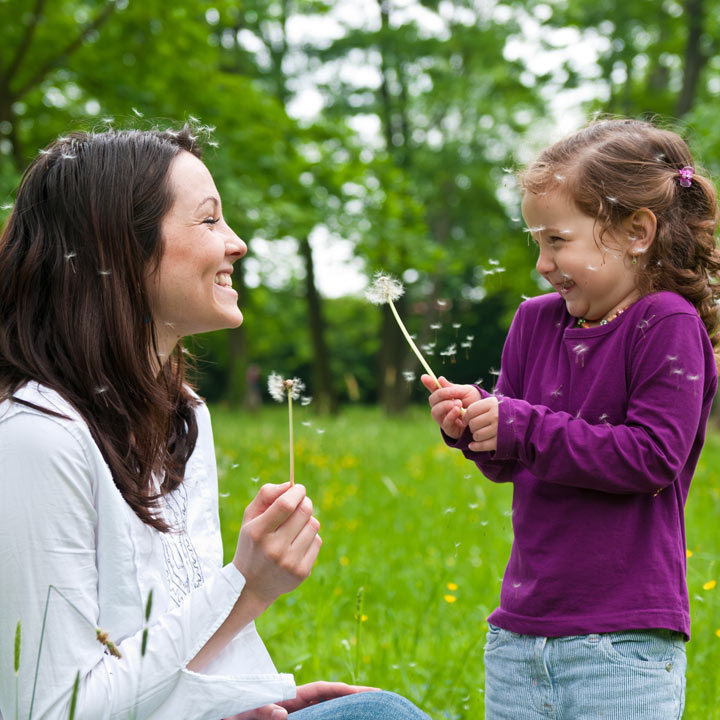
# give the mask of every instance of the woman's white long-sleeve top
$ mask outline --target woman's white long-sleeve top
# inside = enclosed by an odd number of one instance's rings
[[[210,418],[205,404],[197,408],[198,439],[181,486],[164,500],[163,516],[177,531],[163,534],[141,522],[122,497],[87,426],[75,410],[56,393],[30,382],[15,396],[66,416],[65,420],[12,401],[0,402],[0,720],[15,719],[16,687],[13,641],[18,620],[23,624],[18,682],[19,718],[28,719],[46,603],[49,596],[32,716],[34,720],[67,718],[75,675],[81,673],[75,719],[217,720],[231,714],[296,696],[292,675],[278,674],[253,624],[246,627],[200,675],[185,667],[227,617],[243,588],[244,578],[231,563],[223,568],[218,511],[217,476]],[[119,647],[123,659],[112,658],[96,638],[96,627],[102,628]],[[153,597],[146,654],[140,655],[146,601],[152,589]]]

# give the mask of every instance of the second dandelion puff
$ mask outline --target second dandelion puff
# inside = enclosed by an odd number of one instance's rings
[[[294,485],[294,453],[293,430],[293,400],[299,400],[305,388],[304,382],[297,378],[285,379],[275,373],[271,373],[268,379],[268,390],[272,398],[278,402],[282,403],[287,398],[288,405],[289,427],[289,463],[290,483]]]

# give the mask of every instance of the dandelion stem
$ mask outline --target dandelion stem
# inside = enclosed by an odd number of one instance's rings
[[[434,381],[439,389],[441,386],[436,376],[424,358],[409,334],[396,309],[392,300],[388,300],[388,303],[399,326],[403,334],[416,356],[419,360],[426,371]]]
[[[292,393],[288,392],[289,432],[289,453],[290,475],[290,482],[291,486],[294,485],[294,452],[293,429],[292,397]]]

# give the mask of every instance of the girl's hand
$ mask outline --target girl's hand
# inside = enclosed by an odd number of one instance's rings
[[[226,720],[284,720],[289,712],[294,712],[311,705],[347,695],[361,692],[378,690],[378,688],[362,686],[352,686],[344,683],[319,681],[306,684],[297,687],[297,694],[294,699],[264,706],[233,716]]]
[[[498,399],[493,396],[488,396],[471,404],[467,409],[465,420],[473,436],[473,442],[469,443],[468,448],[473,451],[495,451],[497,447],[498,409]]]
[[[438,388],[434,380],[428,375],[424,373],[421,377],[422,382],[431,393],[429,397],[432,418],[437,422],[445,434],[454,439],[459,439],[467,424],[467,418],[463,413],[463,409],[468,407],[482,397],[479,391],[473,385],[461,385],[453,384],[443,377],[437,378],[442,387]]]
[[[307,498],[304,486],[298,484],[291,486],[287,482],[280,485],[265,484],[245,511],[233,562],[246,581],[242,594],[252,601],[258,615],[266,609],[279,595],[289,592],[299,585],[310,573],[322,543],[318,531],[321,523],[312,515],[312,502]]]

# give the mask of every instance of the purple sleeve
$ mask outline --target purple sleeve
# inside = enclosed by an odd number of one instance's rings
[[[675,314],[665,318],[646,333],[643,343],[635,343],[627,373],[628,399],[626,418],[623,424],[591,424],[566,412],[555,412],[546,407],[510,397],[503,398],[499,405],[498,446],[494,456],[495,460],[516,460],[536,477],[550,482],[618,494],[652,492],[672,484],[686,463],[700,432],[701,439],[704,431],[700,426],[709,404],[706,394],[716,387],[715,371],[702,349],[708,343],[699,319],[689,320],[686,314]],[[679,373],[693,389],[680,391]],[[668,359],[676,359],[679,365],[669,368]]]
[[[522,345],[522,318],[523,304],[518,309],[509,330],[502,352],[501,372],[493,393],[500,397],[518,397],[522,391],[522,379],[524,355],[521,351]],[[499,459],[496,452],[479,452],[470,450],[468,446],[472,439],[472,434],[468,427],[456,441],[441,431],[444,440],[448,446],[461,450],[464,456],[475,463],[482,473],[490,480],[496,482],[511,482],[517,459],[510,457]],[[487,397],[492,394],[476,384],[482,396]]]

